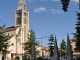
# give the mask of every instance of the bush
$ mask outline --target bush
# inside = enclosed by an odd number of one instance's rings
[[[43,60],[43,58],[42,57],[38,57],[37,60]]]

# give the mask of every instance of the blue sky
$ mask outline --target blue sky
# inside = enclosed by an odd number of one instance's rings
[[[73,38],[73,34],[70,34],[76,32],[75,28],[76,18],[77,20],[76,13],[75,11],[79,11],[78,6],[76,2],[78,1],[76,0],[72,0],[69,5],[68,12],[64,12],[62,9],[62,6],[60,1],[58,0],[28,0],[26,1],[27,9],[30,13],[30,29],[31,29],[35,30],[36,36],[36,37],[41,38],[41,37],[50,36],[48,35],[52,34],[56,35],[57,39],[58,45],[59,46],[63,38],[64,40],[65,38],[65,42],[67,38],[67,32],[69,33],[70,39]],[[14,25],[14,13],[18,6],[18,0],[0,0],[0,18],[1,20],[0,25],[5,24],[6,24],[6,27],[9,27]],[[48,42],[48,38],[43,38],[45,39],[42,39],[42,44],[46,46]],[[40,41],[41,39],[36,39]]]

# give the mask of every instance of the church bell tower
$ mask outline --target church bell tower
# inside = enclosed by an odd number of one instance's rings
[[[15,21],[14,25],[15,27],[19,27],[21,30],[20,36],[16,37],[16,42],[18,37],[19,38],[21,38],[19,40],[21,41],[17,42],[17,43],[16,47],[17,46],[16,50],[16,54],[19,48],[21,50],[20,53],[21,53],[25,52],[23,50],[23,46],[19,44],[20,43],[18,42],[23,43],[27,40],[27,35],[29,32],[29,12],[26,7],[26,1],[24,0],[19,0],[18,7],[16,11],[15,12]],[[21,47],[18,47],[19,46]]]
[[[24,35],[27,35],[29,31],[29,12],[26,7],[26,1],[24,0],[19,0],[17,11],[15,11],[15,27],[21,27],[24,31]]]

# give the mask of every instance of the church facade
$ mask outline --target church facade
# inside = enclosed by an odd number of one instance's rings
[[[22,55],[25,54],[26,51],[25,51],[23,47],[23,43],[27,41],[28,39],[27,38],[27,34],[30,34],[29,29],[29,12],[26,7],[26,1],[24,0],[19,0],[18,7],[15,12],[14,26],[8,27],[1,30],[2,33],[3,31],[6,35],[10,34],[8,35],[11,36],[10,41],[9,39],[10,43],[9,42],[10,46],[8,47],[7,48],[9,52],[6,54],[6,60],[11,60],[15,58],[17,55],[20,59],[21,60],[22,60]],[[37,55],[38,57],[45,56],[49,56],[49,54],[48,49],[47,51],[44,47],[42,50],[42,46],[39,45],[39,47],[38,45],[36,49],[39,50],[40,54],[39,52],[39,55]],[[0,55],[0,60],[1,60],[1,56]],[[44,53],[44,54],[43,55],[43,53]]]
[[[9,60],[14,58],[14,57],[18,55],[20,58],[20,60],[21,60],[22,57],[21,57],[23,53],[24,55],[25,51],[24,51],[22,43],[24,43],[27,39],[27,34],[29,34],[29,12],[26,7],[26,1],[24,0],[19,0],[18,7],[16,11],[15,12],[15,16],[14,23],[15,21],[14,26],[8,27],[3,29],[2,32],[5,32],[6,36],[8,34],[13,37],[10,38],[10,47],[8,47],[8,50],[11,52],[7,54],[7,57]]]

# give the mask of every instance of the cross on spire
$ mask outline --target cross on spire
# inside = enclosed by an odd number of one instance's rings
[[[26,1],[24,0],[19,0],[19,2],[17,10],[21,10],[22,9],[26,10]]]

